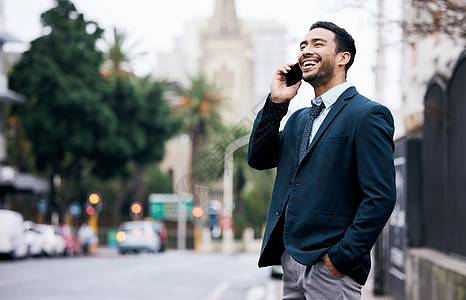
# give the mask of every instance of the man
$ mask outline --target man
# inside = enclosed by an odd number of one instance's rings
[[[260,267],[282,264],[284,272],[283,299],[360,299],[361,289],[367,279],[370,268],[370,251],[392,212],[395,202],[395,170],[393,160],[394,145],[393,140],[394,127],[392,115],[387,108],[358,94],[356,88],[346,81],[346,73],[353,62],[356,51],[353,38],[345,30],[330,22],[317,22],[311,26],[310,30],[300,45],[298,63],[303,73],[302,78],[314,88],[315,96],[311,103],[313,108],[304,108],[291,115],[283,130],[279,132],[280,122],[287,112],[290,101],[296,94],[302,82],[287,87],[285,77],[294,64],[280,66],[273,77],[270,93],[263,108],[258,114],[251,134],[248,153],[248,163],[252,167],[260,170],[277,167],[277,171],[259,263]]]

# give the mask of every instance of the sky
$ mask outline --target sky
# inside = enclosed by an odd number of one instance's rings
[[[376,60],[376,0],[367,0],[364,8],[351,8],[347,5],[358,1],[342,0],[328,0],[324,1],[302,0],[235,0],[238,19],[247,20],[273,20],[286,26],[287,34],[287,60],[292,63],[296,60],[300,42],[307,32],[311,24],[319,20],[331,21],[344,28],[352,34],[356,42],[357,51],[356,60],[349,73],[349,80],[358,87],[358,91],[369,97],[375,97],[374,69]],[[110,39],[114,27],[128,32],[129,44],[137,44],[134,52],[145,52],[146,56],[134,62],[133,69],[139,76],[156,72],[158,53],[173,50],[176,37],[182,35],[185,24],[189,21],[198,18],[209,18],[213,13],[216,0],[73,0],[77,10],[83,13],[86,20],[95,21],[105,30],[105,37]],[[40,14],[55,5],[55,0],[4,0],[5,30],[27,43],[43,34],[40,22]],[[396,97],[391,95],[398,90],[397,59],[388,59],[398,53],[391,54],[389,49],[386,53],[387,73],[385,77],[387,84],[384,97]],[[400,9],[395,6],[385,8],[390,13]],[[386,6],[397,5],[398,1],[386,1]],[[395,37],[390,43],[397,43]],[[21,47],[21,45],[13,45],[10,47]],[[397,47],[387,47],[392,50]]]

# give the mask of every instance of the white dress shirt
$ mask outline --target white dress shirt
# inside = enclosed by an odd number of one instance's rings
[[[312,125],[311,133],[309,142],[311,142],[325,118],[331,109],[332,106],[345,90],[354,85],[349,83],[350,82],[345,82],[332,88],[322,95],[318,97],[313,99],[311,102],[319,106],[323,101],[325,105],[325,109],[323,109],[319,115],[314,121]]]

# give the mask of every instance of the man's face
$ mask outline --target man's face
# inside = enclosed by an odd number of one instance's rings
[[[333,77],[337,63],[336,44],[334,38],[336,37],[332,31],[322,28],[316,28],[308,32],[308,33],[300,45],[300,51],[298,56],[298,60],[303,73],[303,79],[310,84],[314,84],[327,81]]]

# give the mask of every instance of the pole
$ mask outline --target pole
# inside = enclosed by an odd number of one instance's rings
[[[376,101],[383,103],[384,101],[384,73],[385,69],[384,60],[384,47],[385,39],[384,32],[385,28],[384,23],[384,0],[378,0],[377,28],[377,47],[376,70],[375,85],[376,92],[375,90],[376,96]]]
[[[384,0],[378,0],[377,30],[378,37],[377,42],[377,48],[376,79],[376,100],[382,103],[384,91],[383,87],[384,63],[383,59],[384,51]],[[374,246],[374,264],[373,268],[374,276],[374,282],[373,295],[384,295],[384,276],[383,271],[385,240],[383,233],[379,238]]]
[[[177,246],[178,250],[186,250],[186,218],[186,203],[180,200],[178,204],[177,202],[178,209],[178,213],[177,232]]]
[[[89,217],[88,224],[92,229],[95,236],[98,236],[98,215],[96,211],[92,216]],[[89,253],[93,254],[96,252],[97,248],[97,244],[96,244],[93,242],[92,241],[89,245]]]
[[[223,184],[224,192],[223,190],[224,213],[223,217],[229,220],[233,219],[232,218],[233,204],[233,153],[239,148],[243,146],[248,144],[249,140],[249,136],[244,136],[234,141],[226,147],[224,159],[224,180]],[[229,254],[233,253],[234,238],[232,226],[227,226],[223,230],[222,249],[223,254]]]

